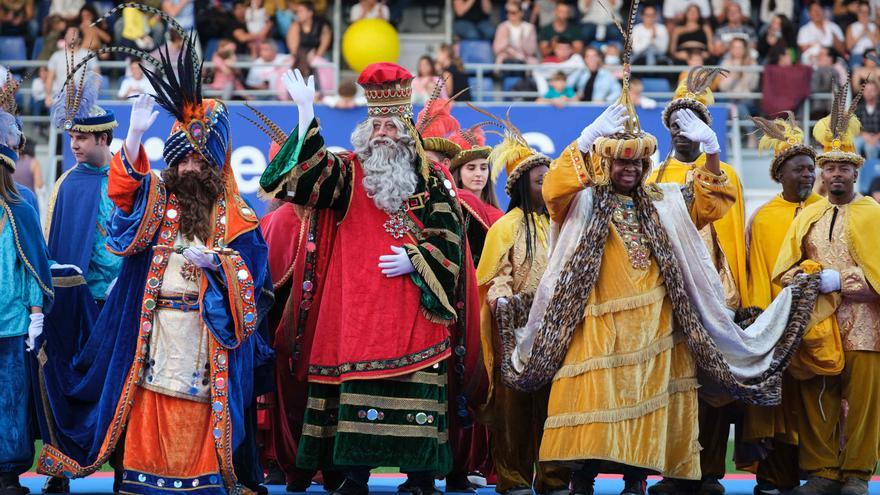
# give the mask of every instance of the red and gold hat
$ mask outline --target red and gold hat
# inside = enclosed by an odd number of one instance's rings
[[[412,82],[413,76],[409,71],[394,63],[382,62],[369,65],[362,71],[358,79],[358,84],[364,88],[367,102],[369,117],[384,117],[397,116],[411,119],[413,115],[412,102]]]

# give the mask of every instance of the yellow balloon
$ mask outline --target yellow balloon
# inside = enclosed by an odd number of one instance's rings
[[[345,32],[342,39],[342,55],[349,66],[355,71],[359,72],[372,63],[383,62],[397,62],[400,54],[400,42],[395,28],[385,20],[379,19],[362,19],[352,24]]]

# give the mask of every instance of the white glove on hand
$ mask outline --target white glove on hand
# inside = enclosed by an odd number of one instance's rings
[[[720,152],[720,146],[715,132],[689,109],[683,109],[675,112],[676,120],[680,128],[683,135],[690,140],[701,143],[706,154],[716,154]]]
[[[30,319],[30,323],[28,329],[28,336],[26,340],[26,347],[28,352],[34,349],[36,337],[37,339],[43,333],[44,317],[44,313],[32,313],[29,315]]]
[[[824,269],[820,273],[820,284],[819,288],[821,293],[825,294],[841,290],[841,285],[840,274],[836,270]]]
[[[299,138],[301,141],[305,137],[309,126],[314,117],[314,110],[313,106],[315,97],[314,76],[311,74],[306,83],[299,69],[287,71],[283,78],[284,84],[292,100],[297,106],[298,110]]]
[[[414,268],[410,259],[405,249],[397,246],[390,246],[391,250],[396,254],[390,255],[386,255],[380,256],[378,266],[386,277],[390,278],[409,274],[413,272]]]
[[[215,254],[205,253],[203,248],[190,246],[184,250],[183,255],[186,259],[198,267],[204,269],[215,271],[219,269],[219,263]]]
[[[578,147],[582,153],[587,153],[592,145],[598,138],[612,135],[624,131],[624,123],[628,117],[626,107],[616,104],[609,107],[592,123],[585,127],[577,140]]]
[[[153,110],[155,102],[152,96],[143,94],[134,99],[131,111],[128,133],[125,142],[125,151],[128,157],[133,160],[137,158],[143,134],[152,126],[158,116],[159,112]]]

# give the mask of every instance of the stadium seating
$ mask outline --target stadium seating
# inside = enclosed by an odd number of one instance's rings
[[[0,60],[25,60],[28,58],[26,44],[24,37],[16,36],[2,36],[0,39]]]

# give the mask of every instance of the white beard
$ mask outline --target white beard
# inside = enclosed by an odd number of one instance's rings
[[[414,148],[408,143],[401,141],[394,142],[386,138],[377,138],[370,141],[366,149],[357,150],[364,174],[363,185],[369,197],[373,200],[377,207],[390,214],[398,211],[404,201],[415,193],[418,181],[418,177],[413,168],[413,162],[415,158]]]

